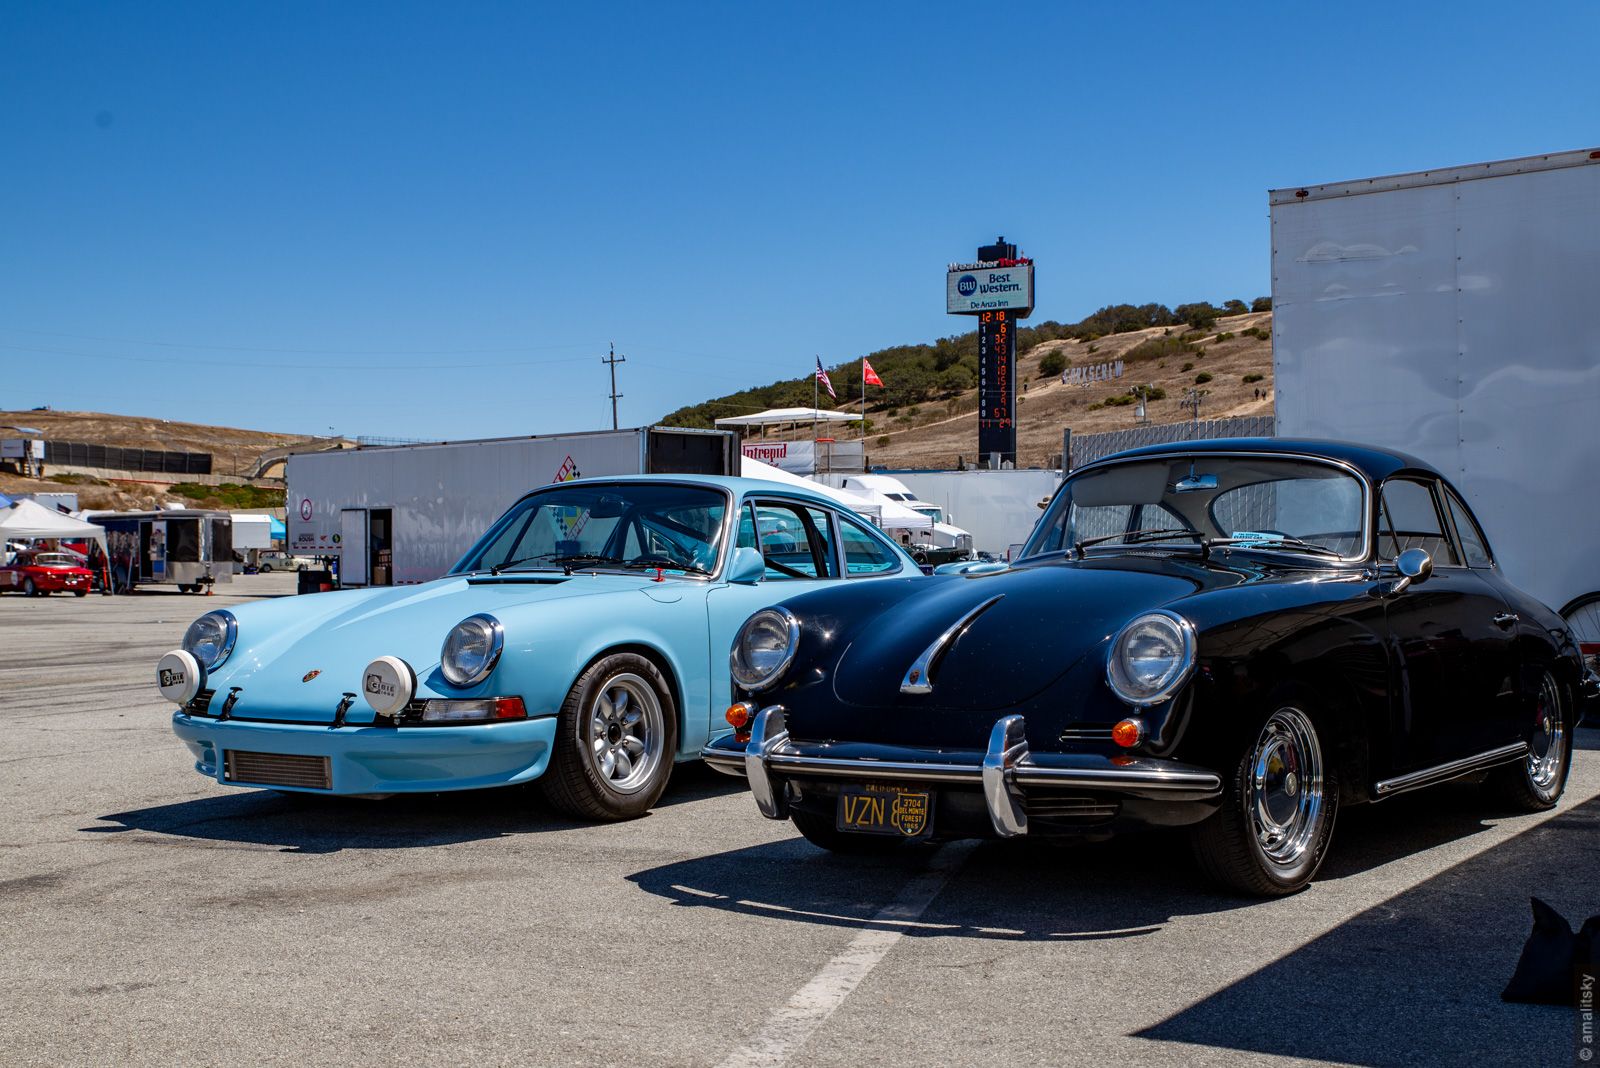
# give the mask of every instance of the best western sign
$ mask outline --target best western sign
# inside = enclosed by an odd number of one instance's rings
[[[1033,308],[1033,267],[1031,263],[1006,266],[986,263],[953,264],[947,272],[947,312],[951,314],[972,314],[987,311],[1012,311],[1023,317]]]

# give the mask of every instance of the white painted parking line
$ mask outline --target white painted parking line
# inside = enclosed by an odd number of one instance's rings
[[[972,842],[942,846],[925,871],[908,881],[894,899],[877,913],[840,954],[833,958],[770,1017],[759,1035],[723,1060],[718,1068],[775,1068],[785,1063],[846,999],[903,936],[906,929],[916,924],[925,909],[935,900],[953,874],[972,852]]]

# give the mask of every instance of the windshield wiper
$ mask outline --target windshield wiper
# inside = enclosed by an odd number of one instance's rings
[[[657,569],[665,571],[680,571],[693,574],[710,575],[711,572],[694,564],[688,564],[675,562],[663,557],[657,558],[640,557],[621,563],[622,568],[633,569]]]
[[[1196,531],[1184,528],[1149,528],[1100,536],[1077,541],[1074,547],[1076,554],[1081,558],[1086,547],[1119,540],[1129,543],[1144,541],[1166,540],[1181,537],[1192,539],[1204,547],[1209,543]]]
[[[592,563],[622,563],[620,559],[614,557],[589,553],[572,554],[559,556],[553,553],[543,553],[521,558],[494,566],[490,570],[491,575],[496,575],[517,565],[539,561],[545,561],[558,566],[568,575],[572,574],[573,564]]]
[[[1229,546],[1241,548],[1274,548],[1281,547],[1321,554],[1341,559],[1343,554],[1331,548],[1287,535],[1273,536],[1265,538],[1242,538],[1232,537],[1213,539],[1209,544],[1213,546]]]

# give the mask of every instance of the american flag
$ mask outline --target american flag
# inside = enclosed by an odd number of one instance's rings
[[[828,375],[820,363],[820,356],[817,356],[816,378],[823,388],[825,388],[832,398],[837,399],[836,395]]]

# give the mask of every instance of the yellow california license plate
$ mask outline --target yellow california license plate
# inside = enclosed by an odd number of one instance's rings
[[[845,786],[838,795],[837,828],[842,831],[890,835],[908,838],[928,837],[932,829],[932,794],[928,791],[919,791],[884,785]]]

